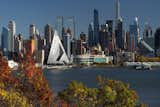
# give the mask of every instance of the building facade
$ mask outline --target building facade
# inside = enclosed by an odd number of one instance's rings
[[[65,36],[64,34],[64,38],[63,42],[64,48],[69,59],[70,59],[71,55],[71,35],[68,33],[67,32]]]
[[[3,55],[7,57],[7,59],[10,55],[11,49],[10,38],[11,40],[10,30],[7,28],[3,27],[2,29],[2,33],[1,38],[2,36],[1,41],[2,47]]]
[[[16,25],[15,21],[9,21],[8,26],[10,33],[10,41],[9,39],[10,44],[11,52],[14,52],[14,39],[16,35]]]
[[[122,19],[118,19],[120,20],[117,20],[117,25],[115,31],[116,45],[117,48],[122,49],[124,48],[123,39],[123,23]]]
[[[96,46],[99,42],[99,15],[98,10],[94,9],[94,31],[93,35],[94,39],[94,45]]]
[[[56,19],[56,29],[58,33],[58,36],[59,34],[61,41],[62,39],[62,32],[64,25],[64,20],[63,16],[58,16]]]

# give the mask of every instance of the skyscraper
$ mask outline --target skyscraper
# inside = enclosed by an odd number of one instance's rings
[[[94,37],[93,32],[94,28],[93,30],[93,24],[91,24],[93,23],[89,24],[88,31],[88,43],[89,47],[95,46],[94,45]]]
[[[67,24],[66,22],[67,26],[66,27],[71,30],[71,40],[75,39],[76,38],[75,31],[75,21],[74,17],[69,17],[67,20]]]
[[[29,27],[29,31],[30,37],[34,37],[36,33],[36,28],[34,24],[31,24]]]
[[[34,39],[35,44],[34,47],[35,45],[35,50],[38,50],[38,40],[39,32],[35,25],[33,24],[32,23],[29,27],[29,29],[30,39]]]
[[[48,23],[45,27],[45,35],[44,33],[46,42],[45,51],[45,63],[47,63],[49,52],[50,50],[53,37],[54,34],[53,29]]]
[[[107,20],[106,23],[108,26],[108,30],[111,36],[113,32],[113,20]]]
[[[62,39],[62,33],[64,21],[63,22],[63,17],[62,16],[58,16],[56,19],[56,29],[58,33],[58,36],[59,34],[61,41]]]
[[[51,44],[53,37],[53,32],[54,34],[53,29],[48,23],[45,27],[45,34],[46,44],[47,46],[51,45]]]
[[[120,20],[117,20],[117,26],[115,30],[116,46],[117,48],[122,49],[124,48],[123,39],[123,23],[122,19],[118,19]]]
[[[64,43],[64,48],[69,59],[70,59],[71,55],[71,41],[70,36],[72,36],[68,33],[67,32],[64,36],[63,45]]]
[[[150,24],[148,23],[146,23],[145,26],[143,34],[143,40],[154,49],[154,37],[152,28]]]
[[[116,20],[120,19],[121,18],[120,13],[120,0],[116,0]]]
[[[9,21],[8,26],[10,33],[10,40],[9,38],[10,46],[11,50],[9,51],[14,52],[14,38],[16,35],[16,25],[15,21]]]
[[[134,41],[134,47],[137,48],[138,47],[139,39],[140,41],[139,29],[138,18],[136,17],[133,24],[131,25],[130,26],[130,34],[131,38],[135,39],[131,41]]]
[[[121,18],[120,11],[120,0],[116,0],[116,13],[115,26],[115,32],[116,44],[117,48],[122,49],[124,48],[123,35],[123,19]]]
[[[109,37],[108,33],[109,35],[108,30],[108,24],[104,25],[101,25],[101,27],[99,35],[99,42],[101,46],[103,51],[105,51],[108,47],[109,41]]]
[[[18,34],[18,35],[15,39],[15,46],[14,44],[15,48],[15,52],[17,53],[20,53],[23,49],[23,38],[22,34]]]
[[[9,55],[10,51],[11,53],[11,46],[10,42],[11,44],[10,39],[11,39],[10,30],[7,28],[3,27],[2,29],[2,33],[1,38],[2,36],[1,42],[2,40],[1,44],[2,42],[2,49],[4,56],[6,56],[8,59]]]
[[[152,28],[149,23],[146,23],[145,26],[144,31],[143,38],[149,38],[153,37],[153,33]]]
[[[94,34],[93,32],[94,38],[94,45],[97,45],[99,42],[99,17],[98,10],[94,9]]]
[[[113,20],[108,20],[107,19],[106,24],[108,27],[108,37],[109,43],[112,39],[113,31]]]
[[[158,28],[157,30],[156,28],[155,37],[155,54],[156,56],[160,56],[160,28]]]

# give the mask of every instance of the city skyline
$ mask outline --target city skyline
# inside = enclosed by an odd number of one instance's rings
[[[44,34],[44,26],[48,23],[52,25],[55,29],[56,21],[56,17],[58,16],[62,16],[66,19],[73,16],[75,17],[76,27],[76,36],[79,36],[80,32],[84,32],[87,33],[88,24],[93,21],[93,10],[94,8],[98,10],[99,12],[99,18],[100,24],[104,23],[107,19],[115,19],[115,4],[116,0],[106,0],[108,1],[102,0],[101,2],[97,0],[91,2],[91,0],[85,0],[78,1],[70,0],[67,2],[63,3],[64,1],[63,0],[55,1],[49,0],[45,1],[39,0],[33,0],[35,1],[30,0],[24,1],[26,0],[17,0],[13,1],[5,0],[7,1],[2,1],[0,5],[0,25],[1,29],[0,31],[2,31],[2,27],[7,25],[10,20],[15,20],[16,23],[17,33],[22,32],[23,36],[28,38],[29,34],[28,28],[29,29],[29,24],[35,24],[36,26],[39,30],[41,34]],[[156,14],[158,13],[158,5],[160,1],[157,0],[153,2],[154,1],[148,0],[150,1],[140,0],[142,1],[134,0],[135,1],[120,0],[121,8],[121,15],[124,21],[126,30],[127,29],[129,29],[129,25],[133,22],[134,18],[134,17],[138,16],[141,29],[142,30],[144,29],[142,29],[145,24],[145,22],[150,22],[154,29],[156,29],[160,24],[160,15]]]

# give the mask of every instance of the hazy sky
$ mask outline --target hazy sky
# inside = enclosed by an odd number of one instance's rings
[[[93,9],[95,8],[99,10],[100,20],[101,25],[105,20],[110,19],[114,19],[115,17],[115,0],[1,0],[0,5],[0,28],[2,28],[2,26],[7,26],[9,20],[15,20],[17,25],[17,33],[21,32],[27,37],[29,33],[28,34],[28,30],[29,24],[35,24],[38,29],[39,29],[41,34],[43,34],[45,24],[49,23],[53,26],[55,25],[56,17],[57,16],[63,16],[66,18],[71,17],[69,16],[74,16],[76,21],[76,31],[78,35],[81,31],[83,31],[87,33],[88,25],[93,19]],[[159,27],[160,23],[160,0],[120,0],[121,4],[121,16],[122,16],[125,23],[126,28],[128,28],[128,25],[133,22],[134,16],[138,16],[142,28],[144,26],[145,22],[149,21],[154,28]]]

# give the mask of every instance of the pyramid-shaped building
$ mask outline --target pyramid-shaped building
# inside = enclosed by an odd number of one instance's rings
[[[64,64],[68,64],[69,63],[69,59],[67,55],[60,39],[56,30],[55,30],[51,46],[48,58],[47,64],[50,65]]]

